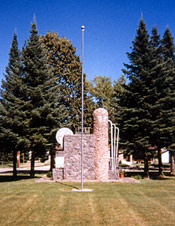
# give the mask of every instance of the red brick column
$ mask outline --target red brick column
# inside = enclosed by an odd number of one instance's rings
[[[94,143],[94,158],[95,170],[94,168],[95,175],[95,179],[101,181],[108,180],[108,112],[103,108],[99,108],[95,110],[93,114],[93,118],[94,122],[93,123]]]

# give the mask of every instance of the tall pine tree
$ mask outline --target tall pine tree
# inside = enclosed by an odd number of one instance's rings
[[[120,113],[122,119],[120,124],[121,128],[121,134],[123,141],[123,145],[130,150],[134,150],[134,154],[139,155],[144,158],[145,168],[145,177],[149,177],[149,173],[148,162],[151,155],[150,147],[152,147],[151,136],[151,127],[153,119],[151,114],[152,102],[152,98],[153,94],[151,89],[150,89],[153,84],[154,80],[152,78],[152,53],[150,45],[149,37],[144,20],[142,18],[139,25],[139,29],[137,30],[137,34],[133,42],[133,46],[131,49],[131,53],[127,53],[128,57],[130,61],[130,64],[124,64],[127,69],[123,69],[124,74],[129,78],[129,84],[124,84],[123,88],[123,92],[120,98],[119,102],[121,110],[121,115]]]
[[[3,111],[1,118],[2,129],[0,135],[5,147],[8,151],[13,151],[13,175],[15,176],[17,175],[16,168],[16,156],[18,150],[24,150],[28,143],[25,137],[25,129],[24,120],[25,114],[22,113],[21,110],[25,104],[25,100],[23,95],[24,93],[24,89],[22,71],[22,66],[20,60],[20,52],[18,48],[17,35],[15,31],[9,55],[9,62],[6,68],[5,80],[2,81],[2,89],[1,91],[2,99]]]
[[[170,151],[171,169],[171,173],[174,174],[175,172],[175,156],[174,152],[175,148],[175,101],[175,54],[174,56],[175,50],[174,41],[171,33],[169,28],[168,27],[165,31],[165,32],[161,41],[161,47],[163,58],[167,68],[167,71],[168,75],[166,79],[166,85],[167,85],[165,90],[166,92],[166,100],[164,101],[164,105],[163,109],[164,115],[163,115],[166,126],[166,134],[168,139],[168,143],[166,145]]]
[[[161,150],[162,148],[167,145],[168,140],[167,133],[168,124],[168,120],[165,120],[164,113],[165,115],[164,108],[165,105],[168,100],[168,83],[170,82],[168,79],[169,77],[166,63],[164,61],[162,55],[162,50],[160,38],[160,34],[159,36],[156,26],[152,30],[152,34],[150,42],[151,44],[152,57],[151,61],[152,65],[151,76],[152,74],[152,85],[150,88],[151,95],[152,101],[150,112],[152,117],[151,132],[151,141],[152,145],[158,149],[159,171],[159,176],[163,176],[162,160],[161,155],[162,157]]]
[[[154,151],[158,148],[159,166],[159,175],[163,175],[161,155],[161,148],[174,145],[174,105],[175,101],[174,88],[174,80],[173,55],[172,38],[167,36],[167,32],[162,42],[160,41],[160,37],[155,26],[152,31],[151,41],[149,38],[144,21],[141,19],[136,38],[133,44],[132,52],[127,54],[131,64],[125,64],[127,70],[123,70],[128,77],[130,81],[129,85],[124,85],[124,91],[120,100],[120,104],[122,107],[122,135],[126,142],[125,145],[131,149],[137,150],[141,150],[144,154],[145,162],[145,175],[148,176],[148,161],[151,150]],[[165,40],[170,40],[168,45]],[[165,49],[169,47],[169,51]]]
[[[53,73],[49,70],[48,65],[48,59],[41,42],[39,36],[35,20],[30,31],[30,36],[22,51],[22,59],[23,67],[24,79],[26,86],[26,91],[27,99],[26,104],[27,112],[26,110],[27,133],[26,135],[30,143],[30,149],[32,153],[31,162],[31,176],[34,177],[34,165],[36,156],[42,156],[46,150],[52,149],[56,142],[55,139],[55,132],[60,126],[64,119],[65,108],[60,104],[61,98],[60,89],[57,85],[56,79],[54,78]]]

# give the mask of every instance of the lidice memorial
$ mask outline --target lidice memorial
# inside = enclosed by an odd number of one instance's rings
[[[83,134],[83,179],[88,180],[107,181],[111,179],[118,179],[118,172],[110,169],[109,139],[108,116],[108,112],[103,108],[99,108],[94,111],[93,116],[93,134],[90,134],[85,131]],[[67,128],[63,128],[58,131],[56,136],[59,146],[56,152],[55,165],[56,166],[53,170],[53,180],[59,180],[76,181],[81,180],[81,133],[73,134],[71,130]]]

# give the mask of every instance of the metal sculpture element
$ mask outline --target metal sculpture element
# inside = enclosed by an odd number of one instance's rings
[[[117,125],[111,122],[113,121],[108,120],[109,124],[110,122],[111,136],[111,167],[113,172],[116,173],[116,169],[118,168],[118,151],[119,135],[119,128],[115,126]]]
[[[56,139],[58,143],[59,143],[62,148],[63,148],[63,141],[64,135],[73,135],[72,129],[71,131],[69,128],[62,128],[58,130],[56,134]]]

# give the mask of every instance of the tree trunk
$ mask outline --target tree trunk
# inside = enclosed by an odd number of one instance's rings
[[[174,167],[175,164],[174,153],[172,150],[170,153],[170,171],[171,175],[175,175],[175,165]]]
[[[147,155],[145,155],[144,164],[144,175],[145,173],[144,177],[147,179],[149,179],[149,162],[148,161],[149,159]]]
[[[16,150],[13,150],[13,177],[16,177],[17,175],[17,154]]]
[[[54,155],[52,147],[50,150],[50,169],[51,173],[54,167]]]
[[[163,168],[162,161],[162,157],[161,148],[158,148],[158,158],[159,172],[159,177],[164,177]]]
[[[35,174],[34,168],[35,164],[35,152],[33,151],[31,151],[31,166],[30,177],[34,178]]]

